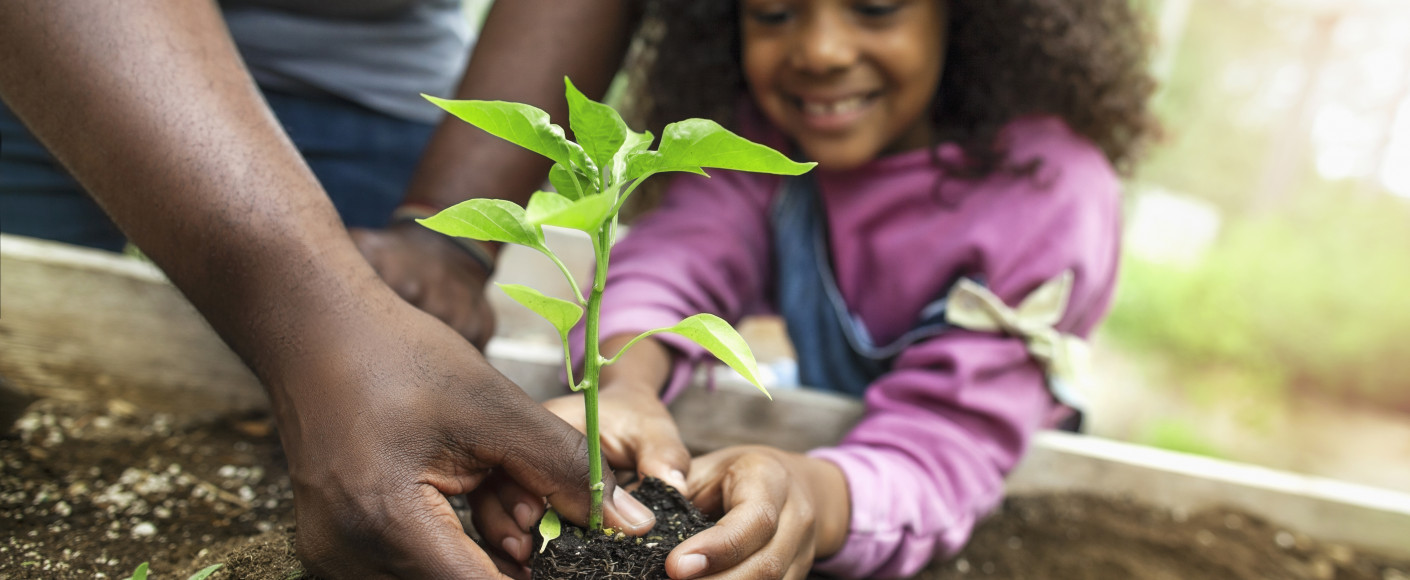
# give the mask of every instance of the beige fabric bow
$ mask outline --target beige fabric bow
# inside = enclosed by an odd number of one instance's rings
[[[1090,354],[1084,339],[1057,331],[1055,327],[1066,311],[1075,277],[1073,271],[1069,270],[1046,282],[1022,300],[1017,308],[1011,308],[988,289],[967,278],[958,282],[949,295],[946,307],[946,319],[951,325],[979,332],[1005,333],[1023,338],[1030,354],[1045,369],[1050,390],[1058,401],[1075,409],[1084,409]]]

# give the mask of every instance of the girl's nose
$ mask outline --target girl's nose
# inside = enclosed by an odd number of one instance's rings
[[[813,15],[804,22],[797,33],[791,64],[796,68],[814,74],[825,74],[844,69],[853,64],[858,57],[858,51],[846,21],[842,15],[822,11]]]

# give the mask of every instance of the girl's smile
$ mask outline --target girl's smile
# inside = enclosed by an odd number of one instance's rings
[[[928,146],[931,133],[930,110],[941,73],[945,42],[945,11],[941,0],[743,0],[741,14],[744,75],[756,103],[769,120],[795,141],[807,156],[829,170],[853,168],[884,154]]]
[[[880,90],[838,97],[818,96],[801,96],[791,97],[792,104],[801,114],[803,122],[810,128],[819,132],[841,132],[862,121],[881,95]]]

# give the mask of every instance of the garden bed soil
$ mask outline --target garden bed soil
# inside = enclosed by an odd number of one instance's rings
[[[48,399],[34,403],[0,442],[0,576],[0,580],[42,578],[126,578],[141,562],[150,561],[154,579],[183,578],[209,564],[225,564],[212,578],[293,579],[303,575],[293,550],[292,493],[272,422],[267,415],[238,415],[187,423],[173,416],[146,413],[125,402],[65,402]],[[974,539],[959,556],[934,563],[915,578],[927,580],[982,578],[1085,579],[1284,578],[1296,580],[1410,580],[1410,559],[1392,559],[1342,545],[1324,543],[1254,515],[1221,508],[1185,514],[1111,498],[1066,494],[1011,498],[975,531]],[[650,500],[655,509],[671,502]]]

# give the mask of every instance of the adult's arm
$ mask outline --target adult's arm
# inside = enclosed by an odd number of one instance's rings
[[[159,265],[267,386],[288,456],[296,495],[299,554],[312,571],[329,577],[487,577],[495,575],[493,562],[466,538],[444,497],[473,488],[496,465],[531,491],[550,497],[574,519],[586,520],[586,458],[583,436],[539,407],[494,370],[452,330],[397,298],[358,254],[323,192],[261,99],[229,39],[214,2],[175,0],[7,0],[0,10],[0,96],[96,198],[130,238]],[[636,532],[650,525],[650,518],[624,516],[609,499],[607,518]]]
[[[563,78],[568,75],[585,94],[598,99],[605,93],[626,52],[640,13],[640,0],[519,0],[493,3],[455,98],[523,102],[545,109],[559,125],[568,127]],[[493,315],[483,295],[487,271],[448,240],[411,221],[380,230],[355,230],[354,241],[385,280],[406,300],[443,320],[481,347],[494,332]],[[522,204],[543,183],[551,161],[448,116],[439,125],[408,188],[404,207],[440,209],[474,197],[503,198]],[[499,246],[486,243],[485,249],[493,257]]]

